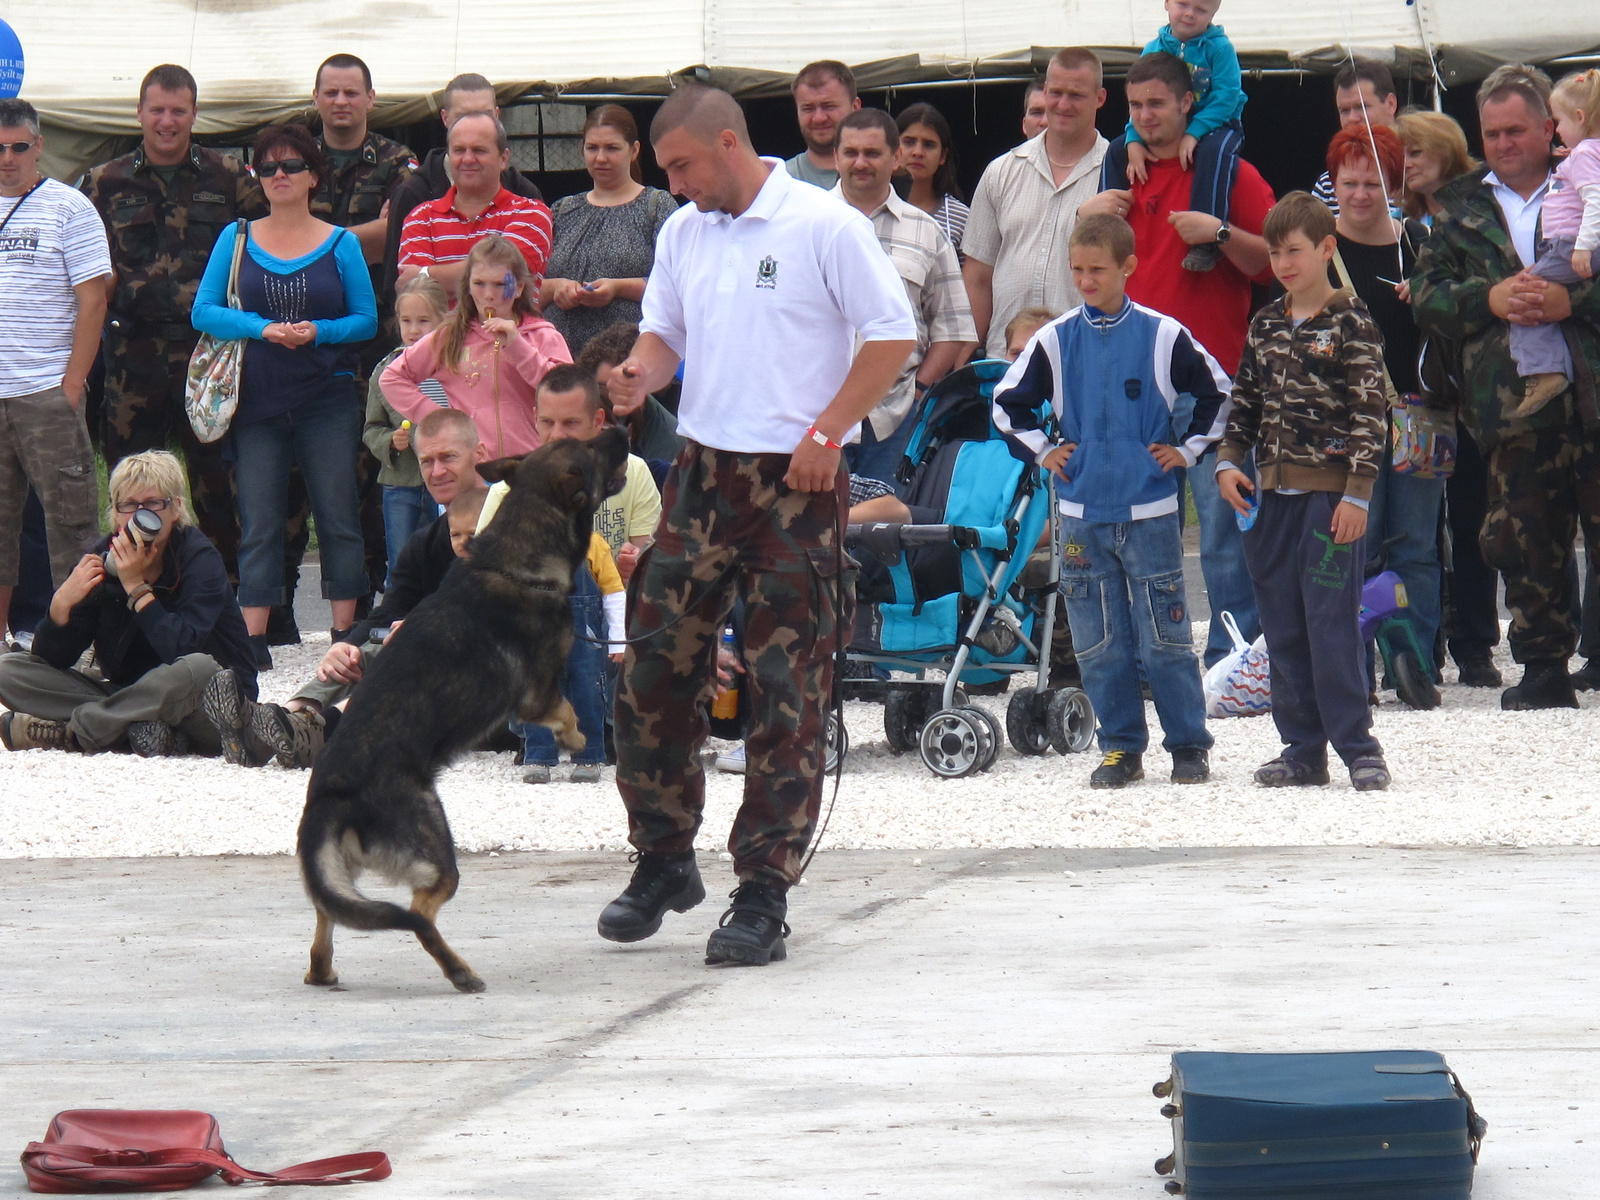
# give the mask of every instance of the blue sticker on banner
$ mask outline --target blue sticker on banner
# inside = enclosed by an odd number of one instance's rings
[[[0,98],[16,97],[20,93],[24,74],[24,56],[20,39],[12,27],[0,19]]]

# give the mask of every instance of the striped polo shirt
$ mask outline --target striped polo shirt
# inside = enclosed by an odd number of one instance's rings
[[[498,233],[517,246],[522,253],[537,284],[543,277],[552,241],[552,220],[549,208],[540,201],[521,197],[502,187],[488,206],[474,218],[466,218],[455,208],[456,190],[453,185],[443,197],[417,206],[403,223],[400,250],[400,265],[428,266],[464,260],[473,244],[488,233]]]

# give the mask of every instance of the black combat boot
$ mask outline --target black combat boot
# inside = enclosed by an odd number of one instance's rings
[[[1501,706],[1504,711],[1527,711],[1558,708],[1579,708],[1571,678],[1565,660],[1533,660],[1526,663],[1522,682],[1502,692]]]
[[[603,910],[598,922],[598,933],[608,940],[625,943],[644,940],[659,930],[666,909],[684,913],[702,902],[706,895],[693,850],[680,854],[660,854],[637,852],[630,857],[637,865],[627,888]]]
[[[762,965],[786,959],[785,939],[791,932],[786,923],[786,893],[780,886],[754,881],[742,882],[731,894],[732,902],[707,942],[706,965],[725,963]]]

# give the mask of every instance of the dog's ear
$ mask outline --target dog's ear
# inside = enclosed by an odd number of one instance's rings
[[[477,464],[476,469],[480,476],[490,483],[503,482],[511,484],[524,456],[512,456]]]
[[[554,480],[554,490],[559,502],[571,511],[577,511],[589,506],[591,480],[588,472],[575,465],[570,467]]]

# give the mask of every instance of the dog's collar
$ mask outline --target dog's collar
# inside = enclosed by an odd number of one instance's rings
[[[493,572],[508,580],[517,586],[560,594],[564,594],[570,589],[558,581],[543,577],[496,568]]]

